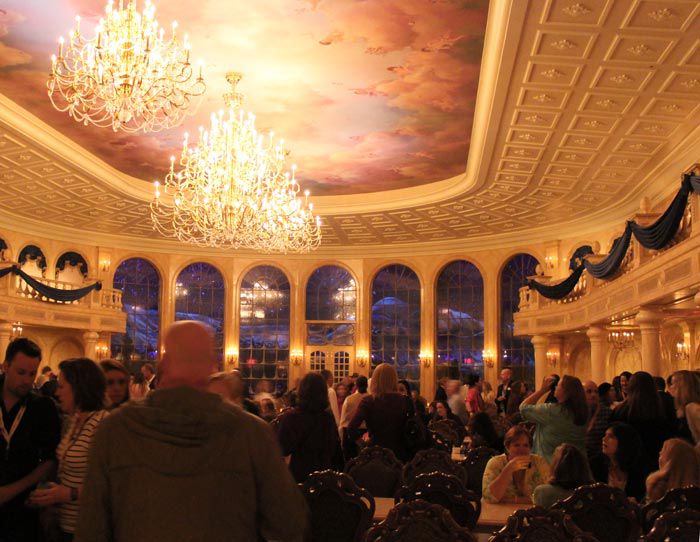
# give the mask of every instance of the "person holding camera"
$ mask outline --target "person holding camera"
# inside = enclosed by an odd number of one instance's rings
[[[533,449],[536,454],[540,455],[550,462],[556,447],[563,443],[570,443],[585,453],[585,442],[586,424],[588,417],[588,409],[584,391],[581,381],[577,378],[566,374],[559,382],[554,390],[554,394],[558,402],[537,404],[540,398],[550,393],[553,380],[551,376],[546,377],[543,382],[541,388],[526,398],[520,405],[520,412],[524,420],[535,423],[534,445]]]

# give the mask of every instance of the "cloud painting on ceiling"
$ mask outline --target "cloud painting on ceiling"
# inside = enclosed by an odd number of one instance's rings
[[[109,128],[85,127],[53,109],[45,92],[51,54],[56,51],[58,35],[67,36],[77,13],[81,15],[83,32],[90,37],[107,0],[6,0],[0,9],[0,92],[120,171],[149,182],[167,173],[169,156],[179,151],[185,130],[195,135],[199,126],[207,126],[210,113],[223,107],[222,93],[228,88],[223,75],[228,71],[240,71],[245,75],[239,89],[246,95],[245,107],[255,112],[259,131],[273,130],[285,140],[299,169],[298,180],[316,196],[363,193],[415,186],[449,178],[465,171],[472,126],[488,6],[488,0],[258,0],[254,2],[223,0],[180,1],[154,0],[158,22],[167,29],[174,19],[190,37],[193,59],[204,59],[207,92],[195,115],[187,117],[183,126],[155,134],[133,135],[115,133]]]

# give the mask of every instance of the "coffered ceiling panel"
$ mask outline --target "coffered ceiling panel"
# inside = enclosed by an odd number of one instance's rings
[[[697,159],[700,122],[700,3],[694,1],[492,0],[469,156],[464,163],[468,173],[439,183],[360,196],[314,198],[323,219],[323,250],[358,250],[394,246],[405,252],[413,246],[449,246],[516,245],[529,238],[554,239],[595,228],[619,226],[634,210],[643,195],[658,201],[674,192],[681,169]],[[0,209],[7,218],[39,219],[60,229],[109,234],[112,242],[126,236],[158,243],[149,221],[150,188],[141,181],[121,175],[53,132],[9,100],[0,101]]]

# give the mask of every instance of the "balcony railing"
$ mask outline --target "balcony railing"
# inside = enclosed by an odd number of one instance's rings
[[[557,300],[549,299],[526,287],[520,288],[520,296],[519,313],[526,313],[530,311],[544,309],[575,302],[595,292],[606,288],[613,287],[618,279],[636,270],[665,253],[676,248],[693,237],[700,235],[700,230],[693,231],[693,218],[700,208],[697,196],[693,195],[691,201],[687,207],[677,233],[669,244],[661,250],[652,250],[644,248],[636,239],[632,238],[629,248],[616,275],[607,279],[596,279],[584,271],[577,284],[569,295],[562,299]],[[593,255],[588,258],[595,262],[604,259],[605,255]],[[652,215],[646,214],[646,222],[650,223],[659,215]],[[551,283],[557,283],[564,278],[551,279]],[[538,280],[542,278],[532,277]]]
[[[85,307],[99,308],[122,311],[122,290],[104,287],[98,291],[94,290],[84,297],[78,300],[68,302],[53,300],[42,295],[19,276],[10,274],[0,280],[0,285],[5,281],[5,286],[0,286],[0,291],[4,291],[9,296],[36,300],[41,302],[64,305],[77,305]],[[39,277],[32,277],[50,287],[63,290],[73,290],[81,288],[88,284],[94,283],[96,279],[86,279],[85,284],[78,284]]]

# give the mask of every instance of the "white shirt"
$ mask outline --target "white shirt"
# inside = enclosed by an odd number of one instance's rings
[[[333,414],[336,423],[336,427],[340,425],[340,417],[338,407],[337,395],[333,387],[328,387],[328,397],[330,405],[331,410]]]

